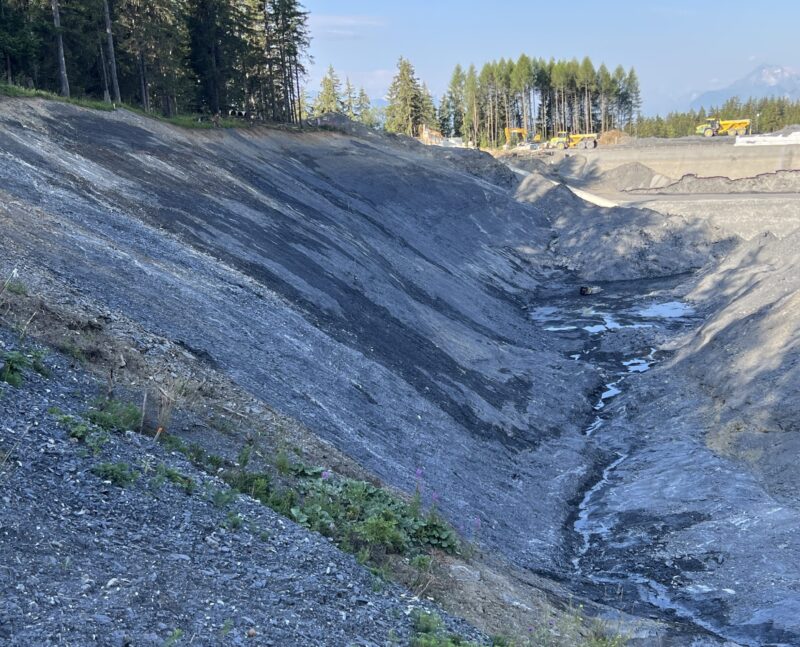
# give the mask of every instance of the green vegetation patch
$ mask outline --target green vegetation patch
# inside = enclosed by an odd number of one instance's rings
[[[99,401],[93,409],[89,410],[86,414],[87,419],[102,428],[108,431],[121,431],[134,430],[140,425],[141,419],[141,413],[138,407],[130,403],[121,402],[121,401],[111,399]]]
[[[24,380],[24,371],[31,367],[31,361],[26,355],[18,351],[11,351],[0,354],[0,360],[2,360],[2,367],[0,367],[0,382],[4,382],[13,387],[17,388],[21,386]]]
[[[139,474],[126,463],[121,462],[115,463],[100,463],[92,469],[93,473],[104,481],[108,481],[122,489],[134,483]]]

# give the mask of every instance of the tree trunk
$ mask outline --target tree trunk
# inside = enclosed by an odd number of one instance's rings
[[[104,4],[105,30],[106,28],[109,67],[110,67],[113,96],[116,103],[121,103],[121,98],[118,79],[116,62],[115,51],[109,5],[108,0],[103,0]]]
[[[10,85],[12,84],[12,71],[11,58],[9,53],[6,53],[6,70],[7,84]]]
[[[70,90],[65,61],[63,41],[63,37],[61,27],[60,13],[58,0],[51,0],[51,4],[54,24],[56,32],[57,50],[60,79],[61,95],[65,97],[70,97]]]
[[[110,103],[111,99],[109,91],[108,80],[108,75],[107,73],[105,56],[103,50],[102,41],[99,48],[100,55],[100,59],[102,75],[101,76],[103,85],[104,95],[104,100],[106,103]]]
[[[148,83],[146,75],[146,69],[143,52],[139,51],[138,63],[140,75],[140,87],[142,106],[145,112],[149,113],[150,109],[149,92]]]

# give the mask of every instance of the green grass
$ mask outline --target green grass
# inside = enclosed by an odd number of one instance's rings
[[[192,478],[185,475],[174,469],[162,464],[158,466],[156,473],[155,482],[158,485],[166,481],[170,482],[178,486],[188,495],[193,494],[196,488],[196,483]]]
[[[411,642],[411,647],[478,647],[477,643],[467,641],[456,635],[445,632],[443,623],[439,615],[419,610],[415,610],[412,616],[414,633]]]
[[[6,285],[6,291],[12,294],[20,296],[27,296],[28,294],[27,286],[23,282],[15,280],[9,280]]]
[[[132,404],[111,399],[99,401],[94,409],[89,410],[86,414],[87,419],[102,428],[108,431],[122,431],[133,430],[139,427],[141,420],[141,413],[138,407]]]
[[[24,98],[41,98],[79,106],[92,109],[106,111],[113,111],[114,108],[112,104],[97,100],[86,98],[66,98],[54,93],[41,90],[30,89],[4,83],[0,83],[0,95],[9,97]]]
[[[66,98],[54,93],[42,90],[30,89],[4,83],[0,83],[0,96],[16,98],[40,98],[75,105],[80,107],[109,112],[116,110],[114,104],[90,98]],[[145,117],[171,124],[178,127],[189,129],[212,129],[216,128],[208,115],[190,114],[184,114],[168,117],[152,113],[147,113],[140,107],[122,103],[117,106],[139,114]],[[249,126],[248,122],[237,119],[221,117],[219,121],[219,127],[224,129],[245,128]]]
[[[95,475],[105,481],[109,481],[120,488],[124,488],[134,483],[139,474],[126,463],[119,462],[115,463],[102,463],[94,467],[92,471]]]

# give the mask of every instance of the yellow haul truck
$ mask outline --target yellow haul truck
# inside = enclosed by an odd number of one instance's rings
[[[721,135],[735,136],[747,134],[750,129],[751,123],[751,119],[722,120],[715,118],[709,118],[704,123],[697,126],[695,134],[710,137]]]
[[[598,146],[597,133],[577,134],[571,134],[567,131],[559,131],[556,135],[547,142],[547,148],[553,148],[563,150],[569,148],[592,149]]]

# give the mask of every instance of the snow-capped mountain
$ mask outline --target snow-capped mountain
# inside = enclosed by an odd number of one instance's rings
[[[788,67],[769,65],[762,65],[743,78],[724,88],[702,93],[691,101],[691,108],[696,109],[703,107],[718,106],[728,99],[735,96],[743,100],[752,97],[758,98],[774,96],[780,96],[795,100],[800,100],[800,72]]]

